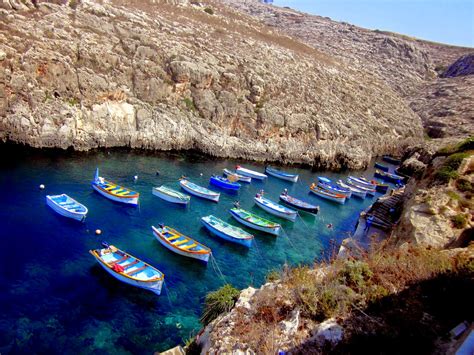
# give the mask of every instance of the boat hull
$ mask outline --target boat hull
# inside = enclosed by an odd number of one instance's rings
[[[232,217],[238,221],[240,223],[250,228],[270,234],[277,236],[279,235],[281,229],[280,225],[273,227],[268,227],[260,226],[256,224],[250,222],[241,217],[237,214],[230,210],[229,212],[231,213]]]
[[[268,177],[264,174],[263,174],[246,169],[238,167],[237,166],[236,171],[237,173],[244,176],[251,177],[252,179],[263,180]]]
[[[342,187],[350,189],[352,193],[352,196],[357,197],[361,199],[365,199],[367,194],[367,191],[359,189],[353,186],[347,185],[343,183],[340,181],[338,181],[337,184]]]
[[[352,194],[351,190],[347,189],[348,190],[344,189],[344,190],[337,188],[335,188],[331,185],[326,184],[321,182],[319,182],[318,185],[320,188],[328,192],[335,194],[343,195],[346,199],[350,198],[352,195]]]
[[[218,179],[212,178],[210,180],[210,184],[220,188],[223,189],[233,191],[238,191],[240,188],[240,184],[237,184],[227,183]]]
[[[352,177],[348,177],[347,182],[348,184],[356,187],[361,189],[367,193],[369,195],[374,196],[376,191],[376,187],[375,185],[368,182],[363,182],[365,181]]]
[[[76,220],[81,222],[85,220],[87,215],[87,209],[86,212],[72,212],[58,206],[58,205],[48,198],[46,198],[47,205],[57,213],[62,216]]]
[[[139,197],[119,197],[109,194],[94,183],[92,183],[92,188],[100,194],[105,197],[113,201],[122,203],[129,204],[136,206],[138,205],[138,201]]]
[[[319,211],[319,207],[317,206],[307,207],[294,203],[284,195],[280,195],[280,200],[286,204],[290,206],[300,210],[308,213],[317,214]]]
[[[332,196],[328,194],[326,194],[317,190],[312,190],[314,189],[310,188],[310,191],[319,197],[320,197],[327,200],[341,204],[344,204],[346,200],[346,197],[342,197]]]
[[[266,169],[266,174],[270,175],[277,178],[287,181],[293,182],[297,182],[299,177],[298,175],[289,175],[281,174],[276,171],[270,170],[271,169]]]
[[[382,158],[383,160],[387,162],[395,165],[399,165],[401,162],[400,160],[387,155],[384,155]]]
[[[227,169],[224,169],[223,172],[223,174],[227,177],[231,175],[235,175],[238,177],[238,181],[241,182],[250,183],[251,181],[251,177],[247,176],[240,175],[231,171]]]
[[[288,220],[292,222],[295,222],[297,215],[298,215],[296,211],[293,211],[296,213],[288,214],[284,213],[276,210],[262,203],[256,198],[254,200],[257,205],[265,211],[271,214],[284,219]]]
[[[389,167],[388,167],[384,165],[379,163],[375,163],[374,166],[376,168],[382,171],[387,172],[389,171]]]
[[[187,200],[183,200],[177,197],[173,196],[170,195],[158,190],[154,189],[153,188],[152,193],[153,195],[158,197],[168,202],[176,204],[184,205],[184,206],[189,204],[190,200],[190,199]]]
[[[210,200],[214,202],[218,202],[219,200],[220,194],[209,194],[205,193],[195,190],[191,189],[191,188],[184,184],[180,184],[181,188],[182,188],[189,193],[195,196],[205,199]]]
[[[252,239],[241,239],[235,238],[227,234],[226,234],[219,230],[213,227],[213,226],[202,219],[201,220],[201,221],[204,226],[208,231],[217,236],[225,240],[250,248],[252,243]]]
[[[199,260],[204,262],[207,263],[211,254],[209,251],[209,253],[203,254],[189,253],[178,248],[173,247],[170,243],[165,240],[153,229],[153,233],[155,237],[164,247],[173,252],[179,255]]]
[[[105,265],[103,263],[97,256],[93,254],[96,260],[102,267],[105,270],[111,275],[118,280],[133,286],[145,289],[153,292],[160,296],[162,287],[163,280],[159,280],[151,282],[145,282],[132,279],[121,275],[115,272],[111,269]]]
[[[394,183],[400,183],[404,181],[405,180],[403,177],[395,175],[377,171],[374,174],[375,177],[378,177],[382,179],[383,180]]]

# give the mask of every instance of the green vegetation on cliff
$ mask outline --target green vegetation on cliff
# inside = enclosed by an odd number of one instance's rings
[[[234,310],[226,323],[225,336],[229,345],[238,343],[258,353],[276,353],[283,343],[292,345],[283,348],[296,353],[307,353],[330,352],[343,353],[363,351],[364,346],[370,343],[375,352],[432,352],[435,348],[435,342],[461,321],[473,319],[472,311],[468,311],[469,297],[473,291],[474,263],[472,247],[460,252],[448,252],[407,244],[400,248],[394,248],[382,243],[357,259],[337,259],[317,264],[313,267],[305,266],[286,269],[280,273],[281,278],[273,284],[268,284],[244,302],[251,307],[245,311],[240,308]],[[336,344],[321,343],[316,335],[320,323],[331,318],[342,328],[343,336]],[[297,333],[289,334],[284,331],[297,318]],[[213,330],[221,340],[220,330],[218,326]],[[272,270],[270,278],[275,279],[276,272]]]

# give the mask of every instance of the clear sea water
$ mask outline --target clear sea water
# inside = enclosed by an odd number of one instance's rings
[[[308,169],[288,167],[284,169],[300,173],[300,180],[294,184],[271,177],[266,181],[243,184],[237,196],[222,192],[219,204],[193,197],[188,208],[177,207],[151,195],[152,187],[166,184],[179,190],[178,178],[184,174],[193,182],[206,186],[212,173],[220,174],[223,168],[232,168],[237,164],[263,172],[263,164],[210,158],[188,153],[151,153],[117,150],[83,153],[32,151],[20,151],[4,145],[1,149],[2,165],[0,172],[1,219],[0,242],[0,353],[46,353],[50,354],[81,353],[128,353],[147,354],[176,346],[200,330],[199,318],[206,293],[223,285],[224,281],[212,266],[174,254],[163,247],[154,239],[150,226],[163,222],[209,246],[226,281],[238,288],[263,285],[267,272],[285,265],[309,264],[329,251],[333,239],[338,243],[352,232],[361,211],[375,201],[374,197],[363,200],[352,198],[344,205],[333,204],[309,193],[308,187],[320,174],[337,179],[351,173],[312,172]],[[166,287],[161,296],[120,282],[109,275],[93,259],[88,250],[99,247],[101,241],[106,241],[154,265],[165,274]],[[235,200],[240,200],[242,207],[281,223],[286,233],[277,237],[249,230],[255,235],[254,245],[249,249],[219,239],[208,234],[200,222],[200,217],[211,214],[237,225],[228,212]],[[276,201],[284,187],[292,195],[320,205],[320,214],[315,217],[306,215],[292,223],[267,214],[252,203],[255,193],[264,188],[267,197]],[[140,192],[140,204],[138,208],[112,202],[93,191],[90,185],[96,167],[100,168],[101,176]],[[90,208],[87,220],[83,223],[59,216],[45,204],[45,195],[66,193]],[[356,174],[371,176],[372,170]],[[95,235],[95,229],[102,229],[102,236]],[[44,191],[37,187],[45,183]],[[329,223],[334,224],[332,229],[326,228]]]

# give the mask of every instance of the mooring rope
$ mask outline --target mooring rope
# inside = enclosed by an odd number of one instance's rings
[[[171,300],[169,293],[169,290],[168,289],[165,281],[163,281],[163,287],[165,290],[168,302],[169,302],[169,306],[171,307],[173,306]]]
[[[264,257],[261,251],[260,252],[260,247],[259,247],[257,242],[255,238],[254,238],[253,242],[258,255],[265,264],[266,268],[268,266],[267,261]]]
[[[284,226],[281,226],[281,230],[285,233],[284,234],[287,238],[291,247],[296,251],[297,251],[297,250],[295,246],[292,242],[289,236],[289,235],[283,227]]]
[[[223,274],[218,265],[217,261],[214,257],[212,253],[211,254],[210,258],[211,262],[211,265],[218,276],[219,277],[221,278],[225,285],[227,282]]]

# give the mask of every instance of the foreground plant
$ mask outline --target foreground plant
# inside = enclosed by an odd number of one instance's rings
[[[209,293],[206,297],[205,302],[203,314],[200,320],[205,326],[210,323],[222,313],[230,311],[233,307],[239,296],[240,291],[228,283],[217,290]]]

